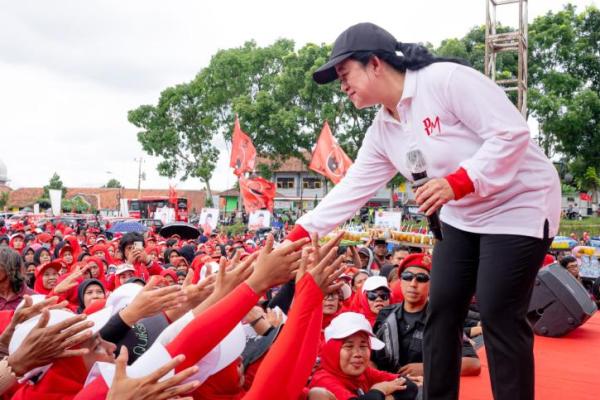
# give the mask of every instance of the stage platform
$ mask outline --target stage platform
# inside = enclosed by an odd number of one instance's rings
[[[536,370],[536,400],[600,400],[600,312],[598,312],[583,325],[564,337],[560,338],[549,338],[536,336],[534,346]],[[465,377],[461,378],[460,400],[484,400],[493,399],[490,384],[485,349],[481,348],[478,352],[482,365],[481,375],[477,377]]]

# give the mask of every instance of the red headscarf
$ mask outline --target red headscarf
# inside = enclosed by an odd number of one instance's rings
[[[366,293],[367,292],[356,292],[353,298],[352,302],[349,308],[349,311],[360,313],[364,315],[372,326],[374,326],[377,316],[377,314],[370,309]]]
[[[83,361],[83,357],[70,357],[55,360],[50,368],[40,381],[33,385],[26,384],[21,387],[12,398],[12,400],[66,400],[73,399],[82,388],[87,377],[88,371]]]
[[[218,400],[222,399],[233,400],[242,399],[244,392],[240,385],[240,379],[239,366],[241,362],[241,358],[238,359],[220,371],[208,378],[197,390],[192,393],[193,399],[212,400]]]
[[[69,244],[72,249],[73,257],[74,260],[77,260],[82,251],[81,246],[80,248],[79,242],[76,236],[75,236],[69,235],[71,236],[66,236],[64,240]]]
[[[105,268],[104,264],[100,258],[92,255],[92,256],[88,257],[85,263],[86,265],[90,263],[95,263],[98,267],[98,276],[93,279],[98,279],[106,288],[106,283]]]
[[[48,268],[52,268],[56,269],[57,274],[64,264],[60,259],[58,259],[46,263],[36,268],[35,276],[34,291],[39,294],[48,295],[52,289],[46,289],[43,285],[43,274]]]
[[[359,389],[365,393],[369,391],[374,384],[395,379],[397,375],[381,371],[367,366],[366,370],[359,376],[351,376],[346,374],[341,370],[340,363],[340,354],[344,339],[331,339],[322,347],[321,360],[321,365],[313,377],[311,383],[311,387],[323,387],[334,394],[338,400],[345,400],[356,397]],[[368,339],[368,333],[362,333]],[[365,361],[368,366],[369,357]]]
[[[178,282],[178,278],[176,272],[170,269],[164,269],[160,274],[160,276],[164,279],[167,275],[171,277],[175,283],[176,285]],[[165,282],[166,284],[166,279]]]
[[[111,257],[109,252],[108,251],[108,245],[102,244],[97,244],[93,246],[92,246],[90,250],[90,254],[94,257],[96,252],[103,252],[104,256],[104,258],[109,265],[113,264],[112,257]]]

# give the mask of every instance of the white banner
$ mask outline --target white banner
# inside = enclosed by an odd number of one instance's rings
[[[51,204],[52,211],[54,216],[58,216],[62,213],[61,212],[62,190],[55,190],[51,189],[50,188],[49,193]]]
[[[39,203],[35,203],[33,206],[33,213],[35,214],[39,214],[40,212],[40,208]]]
[[[119,212],[120,216],[125,217],[129,217],[128,206],[128,199],[124,198],[121,198],[120,201],[120,210]]]
[[[216,229],[219,218],[219,209],[215,208],[202,208],[199,220],[199,225],[203,231],[211,232],[212,230]]]
[[[259,210],[250,214],[249,218],[248,227],[251,230],[257,230],[261,228],[271,227],[270,226],[271,213],[267,210]]]
[[[389,229],[400,230],[401,228],[402,212],[384,211],[379,210],[375,212],[375,221],[374,223],[375,227],[383,229]]]

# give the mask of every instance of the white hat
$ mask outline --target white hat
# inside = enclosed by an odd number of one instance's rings
[[[370,342],[372,350],[380,350],[385,346],[384,342],[377,339],[373,333],[370,323],[363,314],[352,312],[344,312],[334,318],[324,332],[326,342],[332,339],[344,339],[354,334],[354,333],[362,331],[366,333],[370,336]]]
[[[135,268],[130,264],[125,263],[118,266],[115,272],[115,275],[119,275],[127,271],[135,272]]]
[[[106,306],[111,308],[117,312],[121,310],[131,303],[132,301],[143,289],[141,286],[135,283],[125,283],[114,290],[108,297],[106,302]]]
[[[389,290],[390,289],[386,278],[382,276],[371,276],[366,279],[362,287],[362,292],[370,291],[383,287],[388,289]]]

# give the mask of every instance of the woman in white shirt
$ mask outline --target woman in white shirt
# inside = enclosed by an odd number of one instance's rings
[[[349,218],[381,187],[399,172],[412,182],[413,176],[408,160],[409,153],[422,155],[429,180],[416,190],[416,200],[423,212],[431,216],[441,210],[443,240],[436,244],[433,255],[429,309],[424,339],[425,380],[424,399],[458,399],[463,320],[472,297],[475,293],[480,306],[494,399],[534,399],[533,333],[525,317],[535,277],[553,237],[557,233],[560,213],[560,184],[555,168],[531,139],[526,122],[499,87],[486,77],[459,61],[433,57],[422,45],[399,43],[391,34],[374,24],[365,23],[351,26],[337,38],[329,61],[313,73],[314,80],[321,85],[339,79],[342,90],[358,109],[379,105],[380,109],[366,135],[355,162],[341,182],[327,195],[315,209],[299,219],[288,239],[295,240],[315,231],[322,236]]]

